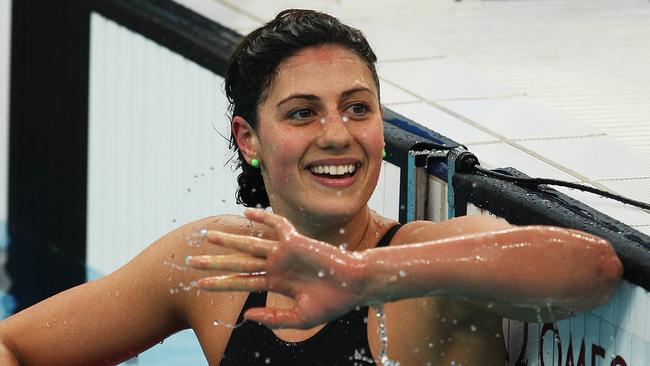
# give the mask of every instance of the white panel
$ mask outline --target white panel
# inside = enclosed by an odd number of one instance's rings
[[[591,207],[628,225],[650,225],[650,214],[634,206],[624,204],[618,201],[602,197],[598,195],[578,190],[561,187],[553,186],[553,188],[569,196],[578,200]]]
[[[603,181],[597,182],[619,194],[629,198],[650,204],[650,177],[643,179],[619,180]],[[646,224],[650,225],[650,221]]]
[[[648,320],[647,313],[650,308],[650,294],[643,289],[624,280],[621,283],[614,296],[608,304],[571,318],[556,322],[559,333],[559,339],[562,349],[562,365],[567,364],[569,341],[572,345],[574,365],[579,359],[581,342],[585,343],[585,361],[590,364],[592,356],[592,344],[605,350],[603,358],[595,354],[596,365],[610,365],[610,361],[617,357],[621,358],[629,365],[645,365],[645,363],[636,363],[647,359],[646,349],[650,349],[650,342],[643,336],[639,336],[635,333],[648,329]],[[538,365],[539,352],[538,348],[541,325],[529,323],[529,335],[527,353],[528,364],[532,366]],[[548,332],[543,343],[544,364],[556,365],[558,358],[556,345],[550,341],[550,332]],[[511,366],[517,356],[518,347],[510,352]],[[510,327],[510,334],[515,322],[504,320],[504,326]],[[518,344],[516,340],[510,340],[509,345]],[[514,336],[506,333],[506,337]],[[638,325],[631,322],[638,322]]]
[[[434,131],[461,143],[466,144],[481,142],[487,142],[498,141],[496,138],[448,114],[433,106],[425,103],[413,103],[415,104],[396,105],[392,106],[391,109]]]
[[[411,91],[423,100],[441,100],[459,98],[474,98],[497,97],[515,94],[515,90],[492,80],[465,65],[459,59],[443,58],[415,60],[385,63],[379,62],[377,71],[382,78]]]
[[[471,120],[508,139],[537,139],[553,137],[580,136],[597,134],[594,129],[571,120],[557,111],[529,97],[522,96],[514,98],[452,101],[444,101],[439,104]]]
[[[447,185],[446,181],[432,175],[429,175],[427,185],[427,211],[426,215],[427,219],[435,222],[439,222],[448,219]]]
[[[532,177],[536,177],[563,180],[577,183],[579,179],[537,158],[532,156],[516,147],[506,143],[494,143],[490,144],[469,145],[468,148],[479,159],[481,166],[490,169],[502,167],[513,167],[523,172]]]
[[[397,103],[414,102],[419,101],[419,99],[411,94],[399,88],[384,80],[380,80],[380,97],[382,105],[389,105]]]
[[[376,188],[368,203],[369,207],[384,217],[398,221],[399,219],[399,198],[400,176],[400,168],[385,161],[382,164],[382,168]]]
[[[610,137],[598,136],[593,137],[562,139],[556,139],[528,141],[521,141],[519,144],[550,160],[566,167],[592,180],[634,178],[650,178],[650,158],[647,153],[633,149]]]
[[[232,154],[228,149],[228,143],[219,133],[229,136],[226,114],[227,102],[221,91],[222,79],[169,51],[94,14],[92,24],[90,99],[88,215],[88,266],[96,275],[107,274],[122,265],[159,236],[182,223],[214,214],[239,213],[244,209],[234,204],[235,175],[228,161]]]
[[[0,251],[6,246],[6,231],[7,211],[8,157],[8,137],[9,115],[10,59],[11,29],[11,0],[0,0]]]
[[[255,17],[246,12],[238,11],[218,1],[194,0],[174,0],[175,2],[200,14],[209,19],[227,27],[235,30],[255,28],[261,25],[262,20]]]

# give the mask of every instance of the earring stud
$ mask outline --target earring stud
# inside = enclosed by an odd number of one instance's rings
[[[254,158],[251,161],[251,165],[256,168],[258,168],[260,164],[260,161],[258,159]]]

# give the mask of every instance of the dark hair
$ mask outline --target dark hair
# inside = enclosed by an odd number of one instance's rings
[[[361,31],[343,24],[335,17],[313,10],[290,9],[281,12],[271,21],[247,35],[232,55],[225,74],[225,91],[230,104],[231,117],[240,116],[248,121],[252,128],[258,129],[258,106],[266,98],[266,94],[276,75],[277,67],[285,60],[305,48],[329,44],[340,45],[354,52],[366,63],[372,74],[378,91],[379,83],[375,67],[376,57]],[[239,158],[238,167],[242,167],[242,173],[237,177],[239,188],[236,195],[237,202],[248,207],[268,207],[270,203],[263,181],[260,169],[248,165],[236,143],[235,137],[231,135],[230,145],[237,153]]]

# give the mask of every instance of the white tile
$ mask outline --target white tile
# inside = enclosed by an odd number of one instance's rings
[[[193,0],[173,0],[177,3],[225,27],[233,29],[250,28],[254,29],[261,25],[260,21],[255,19],[243,12],[236,10],[217,1]]]
[[[557,111],[532,98],[523,96],[512,98],[456,101],[440,101],[439,104],[509,139],[530,139],[554,137],[577,136],[591,135],[599,132],[591,128],[574,121]]]
[[[639,150],[629,148],[619,141],[605,136],[579,138],[521,141],[519,144],[545,157],[593,180],[634,178],[641,177],[650,177],[650,157]]]
[[[396,60],[440,58],[440,53],[433,46],[421,40],[404,33],[398,29],[388,28],[382,25],[377,26],[371,23],[369,24],[357,24],[367,37],[368,41],[375,53],[379,62],[393,62]]]
[[[496,141],[496,139],[488,134],[455,118],[452,116],[426,103],[414,103],[416,104],[394,105],[391,109],[434,131],[450,138],[460,143],[465,144],[476,142],[483,142]]]
[[[396,103],[413,102],[419,101],[418,98],[385,81],[380,80],[380,97],[382,105],[388,105]]]
[[[616,335],[617,337],[616,327],[609,323],[610,322],[602,321],[600,323],[600,332],[599,345],[606,351],[604,360],[609,360],[609,356],[614,353],[616,346]],[[601,361],[600,365],[604,366],[610,363]]]
[[[585,329],[586,325],[585,314],[580,314],[570,319],[570,329],[572,349],[573,349],[574,364],[577,362],[581,345],[585,338]],[[568,357],[568,348],[567,351],[567,359]]]
[[[493,80],[463,64],[459,59],[439,58],[437,59],[419,60],[396,62],[378,63],[378,72],[381,77],[401,86],[426,100],[435,100],[459,98],[473,98],[496,97],[515,94],[515,90]]]
[[[637,226],[633,228],[644,234],[650,236],[650,225],[646,225],[642,226]]]
[[[632,326],[631,322],[632,302],[632,297],[635,285],[634,285],[623,279],[619,284],[617,290],[614,303],[614,320],[613,324],[624,331],[630,333]]]
[[[578,200],[602,213],[622,222],[623,223],[630,226],[637,225],[643,225],[650,224],[650,214],[633,206],[625,204],[615,200],[602,197],[598,195],[574,189],[563,187],[553,186],[553,188],[569,196]]]
[[[590,313],[585,313],[585,345],[587,353],[591,355],[592,345],[600,345],[600,319]],[[601,363],[600,365],[605,365]],[[595,359],[598,360],[598,358]]]
[[[647,365],[650,360],[647,358],[650,351],[650,344],[635,336],[632,336],[631,347],[631,354],[629,359],[625,359],[628,365]]]
[[[613,352],[616,360],[620,360],[621,358],[624,360],[629,360],[631,355],[631,350],[632,340],[631,335],[627,332],[620,329],[617,329]],[[622,363],[614,362],[612,363],[620,365]]]
[[[604,181],[598,182],[601,184],[611,189],[611,190],[624,196],[632,199],[650,204],[650,176],[649,178],[643,179],[620,180]]]
[[[645,339],[645,333],[649,319],[646,310],[646,305],[647,301],[650,301],[650,294],[641,287],[639,286],[634,286],[631,297],[631,327],[630,331],[632,335],[641,339]]]
[[[591,313],[597,316],[599,320],[608,322],[613,324],[614,318],[614,309],[615,297],[618,293],[617,291],[608,302],[591,311]]]
[[[580,180],[546,163],[507,143],[494,143],[492,144],[468,145],[468,149],[476,155],[482,166],[491,169],[505,167],[513,167],[523,172],[532,177],[536,177],[563,180],[571,182],[576,182]]]

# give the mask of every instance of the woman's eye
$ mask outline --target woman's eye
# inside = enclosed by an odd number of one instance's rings
[[[346,113],[347,113],[353,116],[362,116],[364,115],[368,112],[369,108],[364,104],[358,103],[356,104],[351,105],[346,109]]]
[[[296,119],[301,120],[312,118],[315,115],[314,112],[309,109],[301,109],[293,112],[288,116],[292,119]]]

